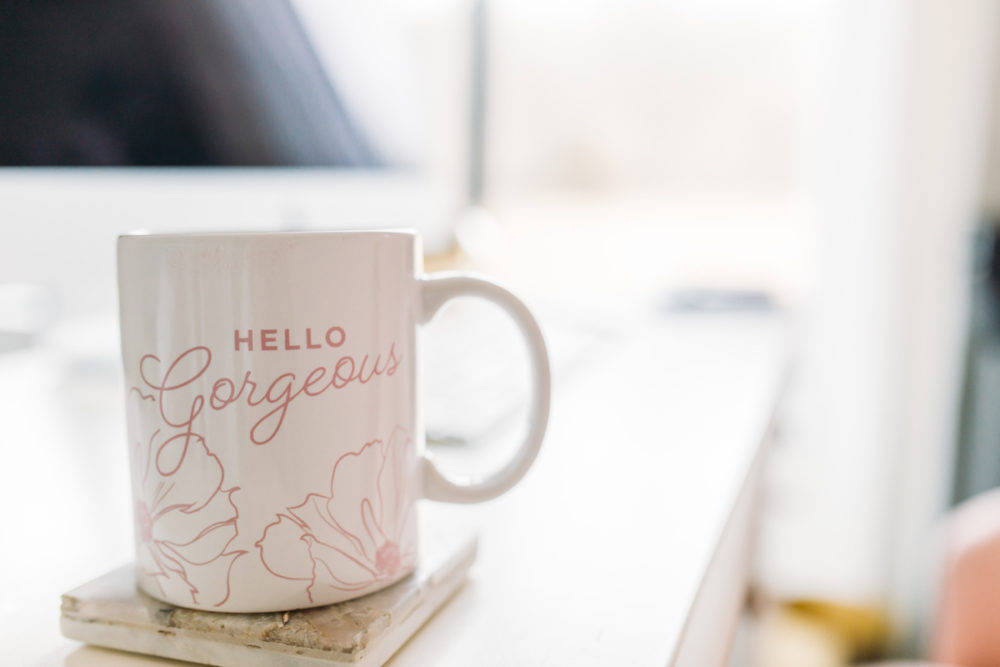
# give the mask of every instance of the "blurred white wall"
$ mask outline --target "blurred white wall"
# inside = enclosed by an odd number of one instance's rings
[[[912,635],[933,611],[933,555],[941,538],[934,528],[946,506],[955,438],[962,355],[969,304],[971,233],[980,215],[985,154],[989,137],[1000,3],[990,0],[954,3],[943,0],[883,0],[865,3],[833,2],[824,47],[826,61],[818,72],[824,82],[810,130],[808,188],[817,207],[819,252],[814,293],[807,306],[806,331],[797,394],[799,410],[791,413],[786,434],[789,446],[777,456],[776,480],[785,504],[773,514],[761,561],[763,581],[771,591],[784,596],[814,596],[888,606],[903,635]]]
[[[945,503],[953,443],[959,372],[968,302],[970,232],[980,213],[999,4],[994,0],[901,0],[744,3],[736,1],[627,3],[497,0],[489,4],[492,26],[487,167],[488,201],[500,210],[518,201],[589,202],[572,208],[585,222],[594,200],[636,199],[727,204],[727,223],[686,210],[708,239],[715,224],[718,242],[705,244],[689,261],[711,265],[713,255],[726,256],[730,266],[754,260],[722,251],[732,226],[760,224],[748,213],[760,201],[795,201],[802,240],[785,246],[786,266],[805,256],[806,274],[787,271],[771,256],[772,273],[799,283],[788,290],[800,299],[800,362],[774,471],[760,573],[764,590],[782,597],[815,597],[892,606],[902,625],[911,627],[919,609],[930,610],[923,558],[934,546],[933,526]],[[661,207],[660,223],[684,226],[683,212]],[[665,251],[671,263],[685,259]]]
[[[750,3],[731,0],[636,2],[498,0],[488,4],[490,24],[487,172],[489,196],[495,201],[561,191],[658,192],[676,197],[711,196],[788,197],[799,186],[802,107],[815,63],[814,43],[824,2],[815,0]]]

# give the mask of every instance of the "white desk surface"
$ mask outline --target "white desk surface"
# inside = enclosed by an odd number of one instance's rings
[[[783,372],[783,328],[775,317],[702,315],[661,318],[590,362],[573,382],[556,386],[549,436],[535,467],[517,489],[485,505],[446,507],[444,513],[481,527],[481,551],[470,582],[393,658],[392,665],[661,665],[669,662],[680,638],[694,597],[761,442],[776,399]],[[0,354],[0,420],[5,463],[0,467],[0,504],[3,508],[0,604],[4,664],[110,665],[159,664],[157,660],[81,646],[58,635],[59,594],[131,558],[131,525],[121,409],[113,367],[89,367],[42,349]]]

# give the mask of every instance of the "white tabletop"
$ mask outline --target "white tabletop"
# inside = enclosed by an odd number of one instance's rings
[[[449,517],[480,526],[481,551],[470,582],[393,658],[393,665],[665,664],[676,650],[697,591],[760,446],[782,381],[783,331],[776,317],[695,315],[654,318],[589,361],[573,381],[556,386],[549,435],[535,467],[515,490],[485,505],[441,508]],[[82,646],[58,636],[59,594],[131,558],[131,532],[121,410],[114,365],[90,365],[44,347],[0,354],[0,417],[6,463],[0,467],[0,501],[5,510],[0,576],[0,621],[4,630],[4,655],[13,664],[135,664],[145,659]]]

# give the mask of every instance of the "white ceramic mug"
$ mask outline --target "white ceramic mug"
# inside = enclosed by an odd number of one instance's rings
[[[488,280],[460,274],[423,275],[419,238],[412,232],[353,232],[121,236],[118,246],[121,328],[135,525],[137,583],[150,596],[184,607],[231,612],[275,611],[329,604],[373,592],[406,576],[416,566],[416,498],[472,503],[501,495],[522,477],[538,453],[549,415],[550,377],[546,349],[536,321],[516,296]],[[446,300],[459,295],[481,296],[501,306],[513,317],[527,341],[533,373],[533,397],[528,434],[513,459],[496,473],[477,481],[450,481],[423,455],[416,326],[427,321]]]

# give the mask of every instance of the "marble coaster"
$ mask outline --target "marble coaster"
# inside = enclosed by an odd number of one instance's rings
[[[421,522],[420,564],[413,575],[387,588],[364,597],[320,608],[279,613],[249,614],[228,614],[183,609],[156,600],[135,589],[132,565],[120,567],[63,595],[60,622],[63,636],[95,645],[220,666],[289,666],[342,664],[356,666],[380,665],[387,661],[462,584],[476,555],[477,537],[472,531],[448,530]]]

